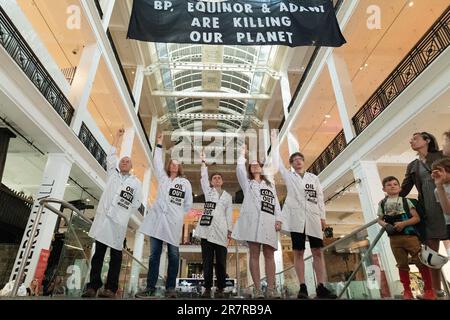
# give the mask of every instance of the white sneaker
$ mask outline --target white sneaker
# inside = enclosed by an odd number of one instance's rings
[[[265,297],[262,291],[260,290],[255,290],[253,297],[255,299],[264,299]]]
[[[267,289],[266,295],[267,299],[281,299],[281,296],[279,292],[275,289]]]

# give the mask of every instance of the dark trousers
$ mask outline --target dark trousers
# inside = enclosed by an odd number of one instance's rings
[[[92,289],[97,290],[102,287],[101,273],[103,265],[104,257],[108,246],[100,242],[96,241],[95,244],[95,252],[91,262],[90,281],[87,285],[87,287]],[[110,258],[109,267],[105,289],[109,289],[113,292],[117,292],[122,259],[122,251],[116,250],[110,247]]]
[[[205,239],[201,239],[202,256],[203,264],[203,272],[205,281],[204,286],[206,289],[210,289],[213,285],[213,271],[214,255],[216,259],[215,269],[217,280],[217,288],[222,291],[226,285],[226,266],[227,248],[210,242]]]

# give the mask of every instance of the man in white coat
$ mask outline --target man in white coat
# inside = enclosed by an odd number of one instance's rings
[[[211,298],[211,288],[213,285],[213,273],[214,255],[216,259],[215,269],[217,280],[217,290],[215,293],[215,298],[223,298],[226,285],[226,268],[227,246],[228,241],[231,237],[232,227],[232,197],[229,193],[222,189],[223,179],[221,173],[214,173],[211,177],[211,185],[208,175],[208,170],[204,153],[201,156],[202,163],[201,172],[201,185],[205,198],[204,212],[196,227],[195,233],[195,237],[200,238],[201,242],[203,266],[203,272],[205,281],[204,285],[205,289],[202,298]]]
[[[146,235],[150,236],[150,247],[149,268],[147,280],[147,285],[145,290],[136,294],[136,298],[150,298],[156,296],[156,284],[158,279],[160,262],[163,243],[167,243],[168,253],[168,267],[166,285],[166,297],[172,298],[176,298],[175,288],[179,265],[179,248],[184,220],[184,216],[188,213],[193,204],[192,189],[190,182],[182,176],[182,168],[180,163],[175,160],[170,160],[166,171],[165,170],[162,157],[162,147],[163,139],[162,134],[158,134],[157,145],[154,155],[154,167],[158,184],[158,192],[156,201],[149,210],[139,230]]]
[[[309,299],[307,288],[305,282],[305,275],[304,256],[306,237],[308,238],[313,257],[313,267],[317,280],[319,284],[316,289],[317,298],[334,299],[337,297],[324,286],[326,276],[326,272],[321,249],[323,246],[323,231],[326,225],[325,218],[325,208],[323,196],[323,191],[318,177],[311,173],[305,171],[304,167],[305,165],[303,154],[299,152],[293,153],[288,160],[293,170],[287,170],[279,158],[279,147],[276,132],[272,131],[271,137],[272,141],[274,161],[280,172],[286,184],[287,194],[282,211],[283,212],[284,222],[282,226],[282,232],[290,234],[292,241],[292,245],[294,256],[294,265],[300,285],[300,289],[298,295],[298,299]]]
[[[101,272],[106,249],[110,247],[110,258],[108,274],[105,289],[100,292],[97,296],[107,298],[114,298],[117,290],[122,259],[122,250],[129,220],[132,214],[137,213],[142,200],[142,187],[141,183],[135,176],[130,174],[132,167],[132,160],[128,157],[123,157],[119,163],[119,169],[117,169],[117,160],[116,149],[120,140],[124,133],[124,129],[120,129],[116,134],[113,144],[107,158],[107,180],[105,189],[100,199],[94,221],[89,232],[89,236],[95,239],[95,252],[91,262],[90,281],[87,285],[87,288],[81,297],[95,297],[99,288],[103,285],[101,278]]]

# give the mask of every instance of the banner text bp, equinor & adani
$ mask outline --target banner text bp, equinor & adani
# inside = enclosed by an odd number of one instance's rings
[[[337,21],[333,4],[331,0],[304,0],[290,1],[286,0],[270,1],[245,1],[239,0],[216,2],[189,0],[155,1],[146,0],[134,0],[127,38],[144,41],[170,43],[186,43],[232,45],[284,45],[293,47],[298,46],[321,46],[338,47],[346,42],[342,34]]]

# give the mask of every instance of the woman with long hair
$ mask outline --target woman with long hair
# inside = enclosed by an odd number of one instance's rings
[[[424,209],[426,218],[425,219],[424,228],[421,228],[421,239],[433,250],[438,251],[440,241],[447,238],[446,226],[442,210],[435,197],[434,191],[436,187],[431,174],[431,167],[433,162],[439,159],[443,158],[443,153],[439,149],[436,138],[431,134],[427,132],[418,132],[413,134],[410,143],[412,150],[416,151],[419,158],[408,164],[405,177],[402,183],[400,197],[407,197],[414,185],[417,189],[419,195],[418,200]],[[431,270],[432,276],[433,288],[436,293],[440,293],[441,285],[440,270],[436,269]]]
[[[245,144],[237,163],[237,177],[244,194],[244,200],[241,208],[239,217],[234,227],[232,234],[232,238],[239,241],[247,241],[250,253],[250,270],[254,285],[256,298],[263,298],[264,296],[261,290],[261,282],[259,259],[261,247],[263,252],[265,264],[265,271],[267,279],[267,287],[266,298],[280,298],[280,295],[275,288],[275,266],[274,253],[278,248],[278,236],[277,232],[281,230],[282,221],[281,216],[281,211],[276,192],[275,186],[263,173],[263,164],[257,161],[250,161],[247,169],[245,156],[246,150]]]
[[[179,265],[179,248],[185,214],[189,212],[193,204],[192,189],[190,182],[182,176],[182,164],[171,158],[165,170],[162,158],[162,147],[163,139],[162,134],[158,134],[157,145],[154,156],[154,166],[157,180],[159,184],[157,198],[153,206],[149,209],[141,226],[139,231],[150,237],[150,248],[149,267],[146,290],[136,294],[136,298],[149,298],[156,295],[156,284],[158,279],[160,262],[163,243],[167,243],[168,253],[168,267],[166,285],[166,297],[171,298],[176,298],[176,293],[175,288]]]

